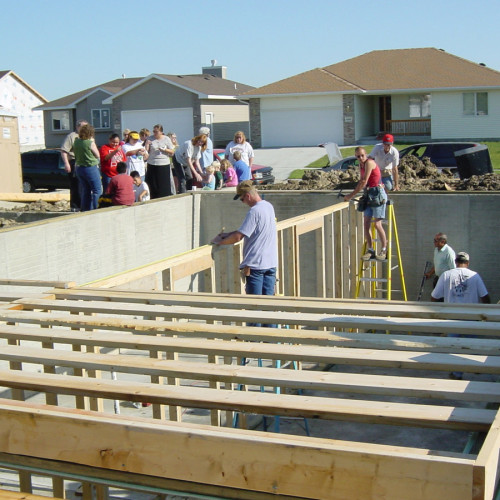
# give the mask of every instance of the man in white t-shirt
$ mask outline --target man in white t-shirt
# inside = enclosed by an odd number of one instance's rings
[[[369,157],[373,158],[380,169],[382,176],[382,182],[385,186],[386,192],[393,190],[399,190],[398,179],[399,151],[393,146],[394,138],[391,134],[385,134],[382,143],[375,145],[369,155]]]
[[[490,303],[490,298],[486,288],[479,274],[469,269],[469,255],[465,252],[458,252],[455,259],[456,268],[444,272],[440,277],[431,295],[431,301],[439,301],[440,298],[444,298],[444,303]]]

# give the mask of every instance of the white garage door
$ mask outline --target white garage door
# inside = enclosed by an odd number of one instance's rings
[[[147,128],[152,132],[153,125],[161,124],[165,133],[172,131],[176,133],[179,143],[183,142],[193,137],[193,113],[192,108],[179,108],[177,109],[138,110],[126,111],[122,111],[121,115],[122,123],[122,130],[126,128],[138,131],[143,128]]]
[[[334,142],[338,144],[343,144],[343,133],[342,110],[339,106],[320,109],[316,108],[294,109],[285,109],[261,110],[261,121],[262,147],[303,146],[316,146],[321,143],[328,142]]]

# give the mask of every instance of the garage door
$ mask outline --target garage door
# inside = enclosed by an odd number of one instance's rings
[[[343,144],[343,133],[342,110],[339,106],[325,108],[285,109],[261,110],[261,121],[262,147],[303,146],[316,146],[321,143],[328,142],[334,142],[338,144]]]
[[[152,133],[152,129],[155,124],[161,124],[165,133],[172,131],[176,133],[179,143],[183,142],[193,137],[193,113],[192,108],[179,108],[177,109],[136,110],[128,111],[122,111],[121,115],[122,123],[122,130],[126,128],[138,131],[143,128],[148,128]]]

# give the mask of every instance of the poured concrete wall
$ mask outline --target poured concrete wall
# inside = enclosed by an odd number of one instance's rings
[[[226,231],[237,230],[247,211],[247,207],[238,201],[233,201],[234,192],[198,192],[130,207],[118,207],[58,218],[53,220],[0,231],[0,277],[5,278],[75,281],[81,284],[156,261],[205,244],[224,227]],[[450,245],[457,251],[466,250],[471,255],[471,268],[479,272],[483,278],[494,302],[500,300],[500,267],[496,253],[500,245],[497,216],[500,211],[500,193],[396,193],[391,196],[394,201],[409,300],[416,299],[426,260],[433,260],[433,236],[440,231],[448,234]],[[316,210],[339,202],[335,192],[304,192],[276,191],[262,193],[265,199],[273,203],[279,221]],[[301,250],[301,263],[302,295],[313,294],[315,277],[313,253]],[[399,270],[393,270],[394,290],[399,288]],[[423,299],[428,301],[430,294],[430,282],[427,282]],[[305,249],[314,243],[306,240]]]

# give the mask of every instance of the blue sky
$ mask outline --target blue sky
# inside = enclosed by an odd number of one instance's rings
[[[201,66],[209,66],[212,59],[227,67],[227,78],[258,87],[318,67],[326,66],[374,50],[425,47],[435,47],[500,71],[500,34],[497,2],[486,0],[450,2],[435,0],[389,2],[320,0],[250,0],[243,2],[216,0],[205,2],[186,0],[158,0],[152,2],[76,0],[2,0],[2,37],[4,44],[2,52],[0,70],[12,70],[48,99],[52,100],[125,75],[129,77],[146,76],[152,73],[181,74],[201,73]]]

